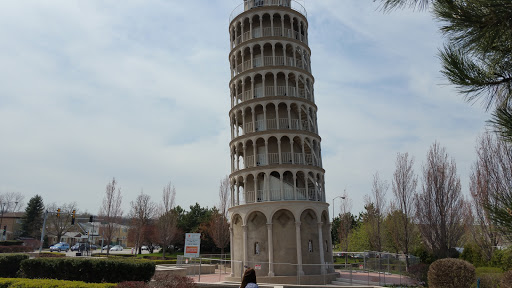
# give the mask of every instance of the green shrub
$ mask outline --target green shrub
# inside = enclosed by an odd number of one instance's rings
[[[21,246],[23,245],[23,241],[19,240],[8,240],[6,241],[0,241],[0,246]]]
[[[17,279],[9,278],[2,278],[0,281],[0,288],[111,288],[116,286],[116,284],[108,283],[103,283],[99,284],[95,283],[86,283],[78,281],[51,280],[47,279],[36,279],[38,280],[15,278]]]
[[[422,283],[426,283],[428,280],[428,275],[429,265],[427,264],[421,263],[417,263],[419,264],[411,265],[408,270],[408,274],[414,279]]]
[[[0,267],[2,267],[0,270],[0,278],[9,278],[16,277],[16,273],[17,273],[20,267],[21,262],[24,260],[29,259],[29,256],[25,254],[2,254],[4,255],[0,255]]]
[[[501,287],[499,288],[512,288],[512,270],[509,270],[503,274],[503,276],[501,280]]]
[[[65,253],[49,252],[41,252],[43,253],[38,253],[36,257],[41,258],[61,258],[66,257],[66,255]]]
[[[155,271],[155,264],[149,261],[139,261],[116,259],[101,259],[79,258],[38,258],[22,261],[20,272],[24,277],[33,279],[42,278],[79,281],[100,283],[101,282],[117,283],[125,281],[150,281]]]
[[[177,260],[175,259],[171,259],[173,260],[152,260],[150,261],[156,264],[154,265],[170,264],[176,264]]]
[[[122,282],[117,285],[116,288],[148,288],[149,286],[150,285],[145,282],[141,281],[125,281],[127,282]]]
[[[480,288],[498,288],[500,287],[500,283],[502,278],[502,274],[497,274],[494,273],[490,274],[485,274],[481,275],[478,279],[480,279]]]
[[[135,258],[136,256],[137,255],[129,254],[109,254],[108,257],[115,258]],[[103,252],[105,253],[92,253],[91,256],[94,257],[106,257],[107,255],[107,253]]]
[[[9,246],[0,246],[0,253],[16,253],[31,252],[34,250],[30,247],[18,245],[11,245]]]
[[[475,269],[476,274],[477,278],[479,275],[486,274],[503,274],[503,270],[501,268],[493,267],[479,267]]]
[[[432,288],[449,288],[470,287],[476,281],[475,276],[475,269],[473,265],[466,261],[457,259],[448,258],[437,260],[430,265],[428,272],[428,285]]]
[[[158,277],[156,277],[155,281],[152,281],[149,286],[149,287],[154,288],[192,288],[196,287],[196,286],[192,278],[188,277],[173,275],[162,275]]]

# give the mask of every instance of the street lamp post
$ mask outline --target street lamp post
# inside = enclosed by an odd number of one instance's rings
[[[347,197],[343,196],[337,196],[333,198],[333,208],[332,206],[333,210],[333,213],[332,218],[334,222],[335,217],[334,212],[334,206],[335,208],[334,204],[334,200],[338,198],[344,199]]]

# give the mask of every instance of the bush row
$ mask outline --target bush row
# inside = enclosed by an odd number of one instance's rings
[[[149,261],[134,261],[111,259],[106,260],[102,259],[66,258],[47,259],[47,258],[26,259],[21,263],[20,276],[33,279],[41,278],[45,278],[99,283],[103,282],[116,283],[124,281],[150,281],[155,271],[155,264]]]
[[[63,288],[109,288],[116,287],[116,284],[108,283],[100,283],[102,284],[94,283],[86,283],[78,281],[53,280],[47,279],[42,279],[32,280],[34,279],[10,278],[4,278],[0,280],[0,288]]]
[[[23,245],[23,241],[19,240],[8,240],[6,241],[0,241],[0,246],[21,246]]]
[[[122,282],[117,285],[116,288],[192,288],[196,287],[196,286],[192,278],[174,275],[167,275],[154,280],[149,283],[141,282],[138,281]]]
[[[0,253],[13,253],[32,252],[33,250],[31,247],[19,245],[9,245],[5,246],[0,246]]]
[[[17,273],[20,267],[21,262],[24,260],[29,259],[29,256],[25,254],[2,254],[4,255],[0,255],[0,267],[2,267],[0,270],[0,278],[9,278],[16,277],[16,273]]]

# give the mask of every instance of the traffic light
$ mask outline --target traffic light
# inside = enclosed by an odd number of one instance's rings
[[[8,226],[4,226],[2,235],[4,235],[5,237],[6,233],[6,227]]]
[[[57,214],[58,219],[60,216],[61,209],[59,208],[58,207]]]
[[[91,215],[89,219],[89,222],[93,222],[93,216]]]
[[[73,210],[72,213],[72,218],[71,225],[74,225],[75,223],[76,210]]]

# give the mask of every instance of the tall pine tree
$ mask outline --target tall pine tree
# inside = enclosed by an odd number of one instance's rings
[[[22,218],[22,232],[21,236],[28,237],[32,237],[38,239],[41,235],[41,230],[43,223],[43,216],[44,206],[43,201],[41,196],[37,195],[30,199],[25,210],[25,214]]]

